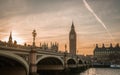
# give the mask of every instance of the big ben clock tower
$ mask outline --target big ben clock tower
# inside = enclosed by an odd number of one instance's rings
[[[70,52],[72,55],[76,55],[76,34],[74,24],[72,21],[71,31],[70,29],[69,38],[69,48]]]

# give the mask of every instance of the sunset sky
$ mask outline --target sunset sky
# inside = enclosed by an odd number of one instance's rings
[[[107,31],[104,27],[96,18],[86,7],[83,1],[84,0],[0,0],[0,40],[5,41],[7,41],[10,33],[12,30],[13,36],[13,40],[17,40],[19,44],[24,44],[24,42],[26,42],[31,45],[32,39],[32,33],[33,29],[36,29],[37,33],[36,42],[39,47],[39,42],[45,43],[43,42],[48,42],[50,43],[51,41],[55,42],[55,41],[59,42],[60,50],[64,50],[64,45],[67,44],[67,49],[69,49],[69,32],[72,24],[72,20],[74,22],[75,28],[77,35],[77,50],[78,54],[92,54],[96,43],[100,45],[100,47],[102,43],[105,43],[107,47],[108,47],[110,43],[117,44],[115,43],[120,43],[120,0],[86,0],[89,5],[94,12],[105,25],[107,29]]]

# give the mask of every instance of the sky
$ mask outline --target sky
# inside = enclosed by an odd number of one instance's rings
[[[0,40],[5,41],[7,41],[9,36],[10,32],[12,32],[13,38],[13,40],[17,40],[19,45],[20,44],[24,44],[26,41],[28,44],[32,44],[32,32],[34,28],[37,32],[36,43],[39,46],[40,41],[42,43],[47,42],[45,43],[55,42],[55,41],[59,43],[59,50],[65,51],[64,45],[67,44],[67,50],[69,50],[69,32],[72,24],[72,20],[74,22],[75,28],[77,35],[77,50],[78,54],[82,54],[86,55],[87,54],[92,54],[96,44],[99,44],[100,48],[103,43],[108,47],[111,42],[115,46],[116,43],[120,43],[120,8],[119,10],[120,4],[120,0],[86,0],[86,1],[90,7],[101,21],[105,24],[106,30],[104,27],[96,18],[93,13],[91,13],[89,9],[85,6],[85,3],[81,0],[0,0]]]

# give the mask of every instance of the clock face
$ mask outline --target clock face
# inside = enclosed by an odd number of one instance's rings
[[[71,35],[70,38],[73,39],[74,39],[74,35]]]

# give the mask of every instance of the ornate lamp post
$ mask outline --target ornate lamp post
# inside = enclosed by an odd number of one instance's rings
[[[64,67],[66,70],[67,66],[67,55],[65,51],[64,53]]]
[[[30,56],[30,75],[38,75],[37,72],[37,68],[36,63],[37,53],[35,49],[34,50],[35,46],[35,40],[36,34],[37,36],[36,30],[33,30],[32,34],[33,36],[33,45],[31,49]]]
[[[65,43],[65,51],[67,54],[67,45]]]
[[[35,47],[35,39],[37,35],[36,30],[33,30],[32,34],[33,38],[33,47]]]
[[[76,57],[77,61],[77,68],[79,65],[79,57],[78,56]]]
[[[67,66],[67,45],[65,43],[65,47],[64,58],[64,67],[66,70]]]

